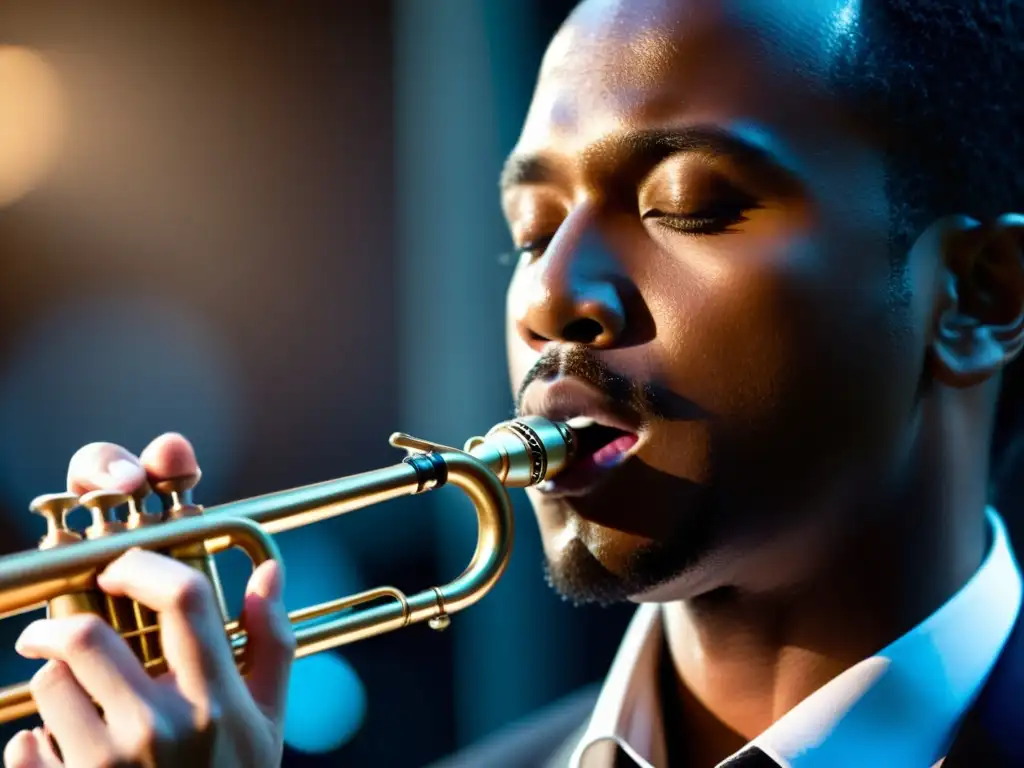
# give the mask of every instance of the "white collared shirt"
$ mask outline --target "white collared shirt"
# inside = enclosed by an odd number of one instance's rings
[[[984,685],[1016,622],[1022,599],[1022,578],[1001,519],[994,510],[987,509],[992,544],[980,568],[956,594],[925,621],[875,655],[845,671],[795,706],[741,751],[758,750],[784,768],[841,768],[848,766],[927,768],[943,759],[961,719]],[[656,674],[662,645],[661,610],[659,604],[642,604],[632,620],[604,684],[588,726],[570,761],[572,768],[588,768],[613,765],[606,755],[620,748],[641,768],[664,768],[667,760]]]

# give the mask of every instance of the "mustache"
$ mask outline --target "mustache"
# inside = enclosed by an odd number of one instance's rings
[[[553,379],[559,376],[579,379],[604,394],[612,407],[623,410],[636,416],[645,424],[657,419],[672,420],[701,418],[704,414],[696,405],[677,394],[654,383],[637,381],[616,371],[587,348],[578,347],[554,349],[542,355],[526,375],[516,394],[516,414],[520,416],[526,390],[533,382]]]

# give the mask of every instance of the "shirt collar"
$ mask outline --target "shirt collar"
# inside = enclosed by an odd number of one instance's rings
[[[960,720],[981,690],[1016,622],[1022,600],[1022,579],[1002,521],[994,510],[987,509],[992,544],[980,568],[956,594],[925,621],[875,655],[849,669],[809,696],[750,743],[784,768],[831,768],[848,765],[887,765],[932,766],[945,755]],[[569,763],[575,768],[612,765],[603,755],[618,748],[642,768],[667,765],[657,674],[662,641],[661,610],[657,603],[640,606],[629,626],[602,689],[586,730]]]

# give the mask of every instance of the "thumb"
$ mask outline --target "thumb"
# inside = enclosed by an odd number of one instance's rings
[[[246,655],[247,674],[249,691],[256,703],[268,717],[280,724],[283,718],[288,683],[296,645],[294,636],[283,601],[283,568],[277,561],[269,560],[256,568],[247,585],[241,622],[248,636]]]

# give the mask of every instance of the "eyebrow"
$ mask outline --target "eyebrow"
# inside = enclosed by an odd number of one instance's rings
[[[745,131],[749,137],[715,126],[691,126],[678,129],[633,131],[606,138],[587,148],[583,160],[588,163],[599,158],[603,164],[619,165],[626,162],[651,168],[672,155],[693,152],[730,158],[740,164],[790,184],[796,182],[796,173],[778,151],[772,149],[761,131]],[[500,189],[505,192],[515,187],[557,182],[561,176],[555,163],[540,154],[513,155],[506,161],[500,177]]]

